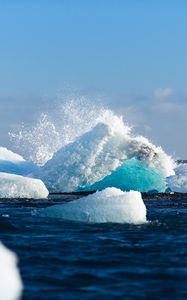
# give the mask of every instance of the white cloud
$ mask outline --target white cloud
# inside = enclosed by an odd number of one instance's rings
[[[161,99],[166,99],[173,96],[174,94],[175,96],[176,90],[173,88],[168,87],[164,88],[159,88],[155,90],[154,95],[155,98],[158,99],[163,100]]]

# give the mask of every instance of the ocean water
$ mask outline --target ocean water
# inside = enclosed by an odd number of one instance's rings
[[[73,200],[81,196],[64,196],[54,196],[52,200],[0,199],[0,240],[10,249],[17,253],[19,260],[19,265],[24,285],[24,291],[22,299],[43,299],[47,300],[70,299],[187,299],[187,198],[179,199],[144,199],[147,209],[148,224],[139,225],[117,224],[112,223],[102,224],[88,224],[76,222],[65,221],[57,219],[32,216],[31,212],[36,209]]]

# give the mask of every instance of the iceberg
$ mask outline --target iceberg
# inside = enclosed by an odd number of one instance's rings
[[[22,175],[27,175],[36,172],[37,168],[37,167],[34,163],[25,161],[22,156],[19,155],[11,151],[4,147],[0,147],[0,172],[15,174]]]
[[[133,190],[146,191],[158,189],[158,192],[165,191],[166,187],[165,177],[174,174],[173,168],[174,164],[172,160],[162,149],[151,144],[146,138],[139,136],[132,136],[127,130],[125,125],[118,127],[102,123],[98,123],[93,129],[87,132],[73,142],[63,147],[54,154],[52,159],[47,162],[40,170],[39,176],[45,183],[50,192],[64,192],[79,191],[85,189],[92,189],[89,188],[100,181],[99,189],[103,189],[110,186],[121,188],[123,190]],[[128,160],[132,160],[131,183],[127,183],[130,166],[126,168],[126,164]],[[109,185],[106,179],[102,185],[101,181],[108,176],[111,176]],[[138,181],[136,172],[140,170]],[[153,177],[149,181],[149,173]],[[131,184],[137,180],[137,185]],[[148,183],[144,184],[145,180]],[[145,172],[141,171],[143,168]]]
[[[0,299],[3,300],[16,300],[20,299],[23,287],[19,271],[17,267],[17,258],[15,254],[9,250],[1,243],[0,244]]]
[[[48,191],[44,184],[41,180],[25,177],[19,175],[4,173],[0,173],[0,198],[33,198],[37,199],[42,198],[47,198],[48,194]]]
[[[143,201],[140,193],[136,191],[124,192],[118,189],[114,188],[107,188],[107,189],[79,199],[66,203],[67,204],[56,205],[43,209],[34,212],[36,214],[44,217],[61,218],[65,220],[84,222],[89,223],[105,223],[109,222],[116,223],[120,223],[139,224],[146,223],[146,208]]]
[[[167,177],[166,182],[167,180],[168,187],[169,187],[171,191],[176,192],[183,193],[187,193],[187,164],[182,164],[175,168],[175,174],[176,175]]]
[[[10,133],[10,138],[14,142],[15,146],[24,157],[41,167],[32,173],[34,177],[42,179],[45,183],[50,192],[69,192],[95,189],[102,190],[107,187],[114,187],[119,188],[125,191],[134,190],[147,192],[155,190],[159,192],[163,192],[167,189],[166,178],[168,176],[174,175],[174,170],[175,164],[171,157],[164,152],[161,147],[157,147],[144,137],[132,133],[131,127],[124,121],[122,116],[115,115],[115,113],[99,104],[94,104],[87,99],[75,95],[63,101],[48,112],[43,112],[39,117],[36,123],[31,126],[26,125],[22,126],[17,132]]]

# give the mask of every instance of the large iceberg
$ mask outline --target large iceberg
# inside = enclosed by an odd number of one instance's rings
[[[2,243],[0,243],[0,299],[3,300],[16,300],[20,299],[23,287],[19,271],[17,267],[17,259],[14,253],[4,247]]]
[[[43,209],[39,210],[39,212],[34,212],[41,216],[46,217],[61,218],[66,220],[83,222],[90,223],[104,223],[111,222],[118,223],[141,224],[146,222],[146,208],[143,201],[140,193],[135,191],[125,192],[115,188],[107,188],[107,189],[79,199],[66,203],[67,204],[56,205]]]
[[[134,190],[147,192],[151,190],[157,190],[159,193],[165,191],[167,187],[165,178],[174,174],[174,162],[161,148],[156,146],[151,143],[144,137],[134,135],[131,129],[122,118],[114,114],[111,110],[107,109],[99,104],[95,105],[84,97],[79,99],[75,95],[62,102],[55,108],[48,113],[41,114],[36,124],[30,127],[26,125],[16,132],[12,132],[10,135],[16,146],[24,157],[43,167],[33,174],[44,181],[50,192],[68,192],[95,189],[103,190],[104,188],[114,186],[125,191]]]
[[[37,171],[37,167],[34,163],[25,161],[22,156],[19,155],[11,151],[4,147],[0,147],[0,172],[15,174],[22,175],[27,175]]]
[[[174,176],[170,176],[167,178],[167,182],[168,186],[169,187],[171,191],[182,193],[187,193],[187,164],[180,164],[175,170],[175,174]]]
[[[48,191],[44,184],[41,180],[25,177],[19,175],[4,173],[0,173],[0,198],[33,198],[37,199],[42,198],[46,198],[48,195]]]
[[[172,159],[159,147],[154,146],[145,138],[141,136],[132,136],[127,130],[126,126],[122,123],[121,127],[100,123],[92,129],[73,142],[63,147],[54,154],[53,158],[42,167],[38,176],[44,181],[48,189],[52,192],[68,192],[88,189],[98,182],[100,182],[99,189],[103,189],[109,186],[119,187],[123,190],[128,190],[132,189],[142,191],[146,191],[158,189],[158,192],[165,191],[166,187],[165,177],[174,174],[173,167],[174,165]],[[128,184],[128,174],[126,166],[127,161],[135,158],[131,177],[134,174],[135,181],[137,182],[137,186]],[[112,181],[107,186],[106,179],[102,186],[101,181],[109,175],[113,176]],[[137,172],[143,168],[146,172],[141,171],[137,180]],[[149,173],[153,177],[149,181]],[[132,177],[131,183],[135,182]],[[117,171],[117,175],[113,173]]]

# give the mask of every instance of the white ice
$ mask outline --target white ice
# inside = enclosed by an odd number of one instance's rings
[[[141,224],[146,222],[146,208],[143,201],[140,193],[135,191],[125,192],[115,188],[108,188],[104,190],[88,196],[83,198],[72,201],[65,204],[57,205],[52,206],[39,211],[39,215],[46,217],[61,218],[67,220],[73,221],[77,221],[89,223],[104,223],[111,222],[118,223]]]
[[[172,191],[182,193],[187,193],[187,164],[180,164],[175,170],[175,175],[167,178],[167,182],[168,186]]]
[[[0,147],[0,160],[9,161],[16,163],[19,162],[23,162],[25,161],[22,156],[21,156],[18,154],[11,151],[4,147]]]
[[[67,192],[74,191],[78,188],[85,185],[91,185],[98,181],[102,180],[106,176],[123,164],[125,160],[135,157],[138,159],[147,161],[150,166],[157,168],[162,172],[164,176],[174,175],[173,169],[174,165],[172,159],[159,147],[157,147],[150,143],[146,138],[139,136],[132,136],[121,119],[118,119],[118,124],[114,119],[112,125],[101,123],[97,124],[93,129],[83,135],[74,142],[63,147],[55,153],[52,159],[50,160],[41,168],[40,177],[45,183],[47,187],[50,191],[60,192],[63,191]]]
[[[6,248],[5,247],[1,242],[0,245],[0,299],[3,300],[16,300],[20,299],[23,287],[19,271],[17,267],[17,258],[15,254]]]
[[[0,173],[0,198],[33,198],[37,199],[42,198],[46,198],[48,195],[48,191],[44,184],[41,180],[25,177],[19,175],[4,173]]]
[[[11,173],[21,175],[27,175],[31,173],[36,172],[37,167],[34,163],[25,161],[22,156],[21,156],[18,154],[11,151],[4,147],[0,147],[0,172]]]

